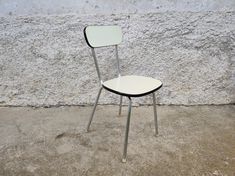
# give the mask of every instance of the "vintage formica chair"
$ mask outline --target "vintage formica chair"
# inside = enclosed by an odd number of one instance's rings
[[[98,76],[100,82],[100,86],[98,94],[88,123],[87,130],[88,131],[92,121],[101,92],[103,88],[120,96],[119,115],[121,114],[122,102],[123,95],[129,99],[128,114],[127,118],[125,135],[123,155],[122,162],[126,162],[127,151],[128,137],[130,122],[132,102],[132,97],[139,97],[147,95],[152,93],[153,103],[154,116],[155,128],[155,135],[159,134],[158,133],[158,129],[157,114],[156,106],[155,91],[162,87],[162,81],[148,77],[131,75],[126,76],[122,76],[120,70],[118,52],[118,44],[120,44],[122,40],[122,32],[120,26],[89,26],[84,29],[84,33],[87,44],[91,47],[91,49]],[[102,80],[101,75],[99,70],[97,58],[95,52],[95,48],[104,47],[108,46],[115,46],[118,75],[116,78],[110,80],[104,81]]]

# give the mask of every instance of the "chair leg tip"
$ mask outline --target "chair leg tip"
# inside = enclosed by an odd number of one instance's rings
[[[123,158],[122,161],[122,163],[126,163],[127,159],[126,161],[126,158]]]

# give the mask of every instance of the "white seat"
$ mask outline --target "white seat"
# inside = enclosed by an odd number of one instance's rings
[[[112,92],[116,93],[120,95],[131,97],[136,97],[145,95],[153,92],[160,88],[162,86],[162,82],[161,81],[150,77],[138,76],[133,75],[129,75],[127,76],[120,76],[120,77],[109,80],[102,83],[103,87],[108,90]]]

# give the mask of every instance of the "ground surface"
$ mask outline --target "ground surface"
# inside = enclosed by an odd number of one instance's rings
[[[128,153],[127,163],[121,163],[127,107],[124,107],[122,116],[118,118],[118,106],[99,106],[95,115],[91,128],[91,132],[86,133],[85,129],[91,109],[91,107],[69,107],[47,108],[0,108],[0,175],[46,175],[50,176],[57,175],[98,175],[102,176],[111,175],[126,175],[131,176],[150,175],[188,175],[235,175],[235,106],[193,106],[189,107],[181,106],[158,106],[159,124],[160,135],[154,138],[153,111],[151,106],[133,108],[129,138]]]

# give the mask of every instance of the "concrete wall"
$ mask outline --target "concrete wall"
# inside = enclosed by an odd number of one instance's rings
[[[0,0],[0,15],[41,15],[43,14],[48,15],[53,14],[53,15],[73,13],[78,14],[100,14],[123,13],[151,13],[156,12],[179,11],[189,11],[193,12],[204,11],[233,11],[235,8],[235,0],[39,0]]]
[[[158,104],[224,104],[235,103],[235,20],[234,1],[156,1],[145,0],[139,1],[82,1],[46,1],[8,1],[2,0],[0,6],[0,106],[10,105],[23,106],[28,105],[37,106],[89,104],[93,102],[98,89],[98,83],[94,65],[90,50],[84,41],[83,28],[87,25],[96,24],[101,25],[116,24],[122,27],[124,35],[124,41],[120,46],[121,68],[124,74],[133,74],[150,76],[161,80],[165,84],[158,93]],[[114,55],[112,49],[104,50],[100,49],[98,53],[100,64],[105,78],[113,77],[111,73],[114,69],[114,58],[108,57]],[[104,91],[100,102],[104,104],[118,103],[118,96]],[[151,97],[136,98],[135,103],[149,104]]]

